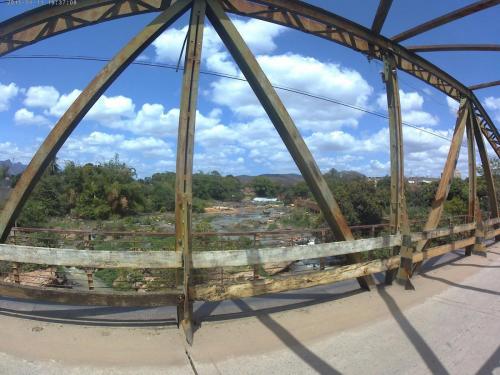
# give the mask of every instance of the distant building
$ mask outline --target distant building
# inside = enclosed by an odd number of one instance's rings
[[[456,178],[461,179],[461,172],[457,170],[455,170],[454,175],[453,177]]]

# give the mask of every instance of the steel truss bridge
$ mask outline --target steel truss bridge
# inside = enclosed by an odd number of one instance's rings
[[[178,306],[178,319],[190,344],[194,340],[193,301],[231,299],[302,288],[356,278],[362,288],[369,290],[374,283],[372,273],[386,272],[385,282],[390,285],[395,278],[408,288],[413,288],[410,279],[424,260],[465,246],[465,255],[486,254],[485,240],[500,239],[500,220],[494,183],[484,139],[500,157],[500,136],[496,127],[475,95],[474,90],[500,84],[498,80],[468,87],[415,52],[470,50],[475,51],[499,51],[499,45],[462,44],[421,46],[402,46],[405,40],[460,18],[499,4],[500,0],[482,0],[433,19],[390,38],[380,34],[393,0],[380,0],[371,29],[320,8],[295,0],[78,0],[75,4],[42,6],[0,23],[0,56],[62,33],[114,19],[155,12],[160,14],[118,52],[94,78],[59,120],[36,153],[14,189],[0,215],[0,260],[13,262],[15,271],[21,262],[58,266],[75,266],[89,270],[111,268],[139,268],[176,269],[182,271],[182,287],[144,294],[125,292],[106,293],[93,291],[84,292],[25,286],[15,283],[0,282],[0,295],[77,304],[127,306],[154,306],[170,304]],[[190,12],[179,119],[176,171],[176,218],[175,251],[127,251],[83,250],[19,245],[12,241],[12,227],[24,204],[50,162],[85,115],[109,86],[156,38],[186,12]],[[279,134],[317,201],[335,241],[305,247],[297,246],[192,252],[193,237],[191,221],[193,156],[198,86],[205,19],[209,19],[249,83]],[[361,239],[355,238],[301,135],[278,95],[227,13],[254,18],[292,28],[348,47],[384,64],[383,78],[386,85],[390,135],[391,185],[390,235]],[[420,232],[410,230],[404,191],[403,139],[398,80],[398,71],[403,71],[427,83],[460,103],[453,137],[438,188],[426,222]],[[199,269],[246,266],[345,255],[348,264],[338,267],[325,267],[315,272],[254,280],[227,285],[193,284],[193,272]],[[465,132],[467,137],[469,173],[468,223],[438,228]],[[490,215],[487,219],[481,212],[477,196],[476,146],[479,152],[488,191]],[[392,248],[392,256],[386,259],[363,260],[363,255],[381,248]],[[436,246],[428,246],[435,238],[447,238],[447,243]]]

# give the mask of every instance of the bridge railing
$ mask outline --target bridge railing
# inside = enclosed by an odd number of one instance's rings
[[[397,234],[338,242],[329,242],[311,245],[252,247],[240,249],[200,251],[193,252],[192,261],[195,276],[189,292],[194,300],[219,300],[252,296],[320,285],[386,271],[399,267],[400,257],[391,255],[391,249],[402,245],[406,238]],[[104,290],[90,291],[21,285],[19,281],[19,267],[23,264],[45,265],[56,275],[61,272],[61,268],[72,267],[85,270],[88,274],[98,270],[127,269],[131,270],[148,269],[171,272],[172,279],[181,280],[183,262],[180,252],[161,250],[101,250],[88,248],[84,249],[32,246],[24,244],[15,244],[11,242],[0,245],[0,261],[14,263],[12,282],[0,281],[0,295],[5,296],[48,300],[66,303],[81,304],[129,306],[154,306],[177,303],[183,296],[178,282],[170,285],[161,285],[152,291],[130,292]],[[459,249],[473,246],[500,235],[500,229],[494,229],[500,222],[500,218],[486,220],[482,223],[483,237],[476,236],[477,223],[470,223],[448,226],[425,232],[414,232],[406,240],[414,244],[418,241],[431,240],[431,245],[423,251],[414,253],[413,259],[415,263]],[[362,262],[341,266],[339,259],[353,253],[362,254]],[[21,229],[18,231],[34,233],[33,229]],[[302,268],[296,268],[297,261],[302,261]],[[211,235],[202,234],[201,239]],[[16,267],[18,273],[16,282]]]

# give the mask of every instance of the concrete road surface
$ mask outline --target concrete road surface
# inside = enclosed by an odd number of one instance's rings
[[[168,308],[138,309],[84,308],[0,299],[0,374],[289,374],[431,374],[500,374],[500,245],[492,245],[488,257],[473,256],[464,258],[459,251],[428,263],[421,274],[413,279],[417,291],[409,292],[397,285],[386,287],[380,286],[371,292],[360,292],[353,281],[275,295],[220,303],[202,303],[196,305],[196,314],[201,322],[192,347],[186,346],[182,334],[176,329],[173,310]]]

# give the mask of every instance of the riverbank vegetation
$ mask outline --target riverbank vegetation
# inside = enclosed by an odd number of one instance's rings
[[[151,221],[151,215],[173,212],[175,208],[175,172],[157,173],[145,178],[137,178],[135,170],[116,158],[105,163],[78,165],[69,161],[62,167],[55,162],[50,165],[31,195],[18,221],[19,226],[44,226],[50,218],[62,218],[88,220],[117,220],[121,218],[132,222]],[[197,172],[193,176],[193,212],[202,213],[206,207],[216,202],[240,202],[254,195],[261,197],[277,197],[286,204],[291,204],[298,200],[314,201],[305,181],[286,185],[258,175],[245,185],[232,175],[224,176],[215,171],[210,173]],[[332,169],[324,176],[350,225],[382,223],[388,216],[390,207],[390,177],[369,178],[357,172],[343,172]],[[423,217],[427,214],[438,185],[438,180],[407,183],[406,196],[410,217]],[[453,178],[444,211],[448,216],[467,214],[468,184],[467,179]],[[302,208],[283,218],[285,223],[294,226],[312,227],[322,225],[321,217],[306,214]],[[478,177],[478,193],[483,210],[488,211],[487,191],[484,178]],[[496,181],[500,178],[499,163],[493,159],[492,164]],[[18,175],[11,179],[12,187],[17,183]]]

